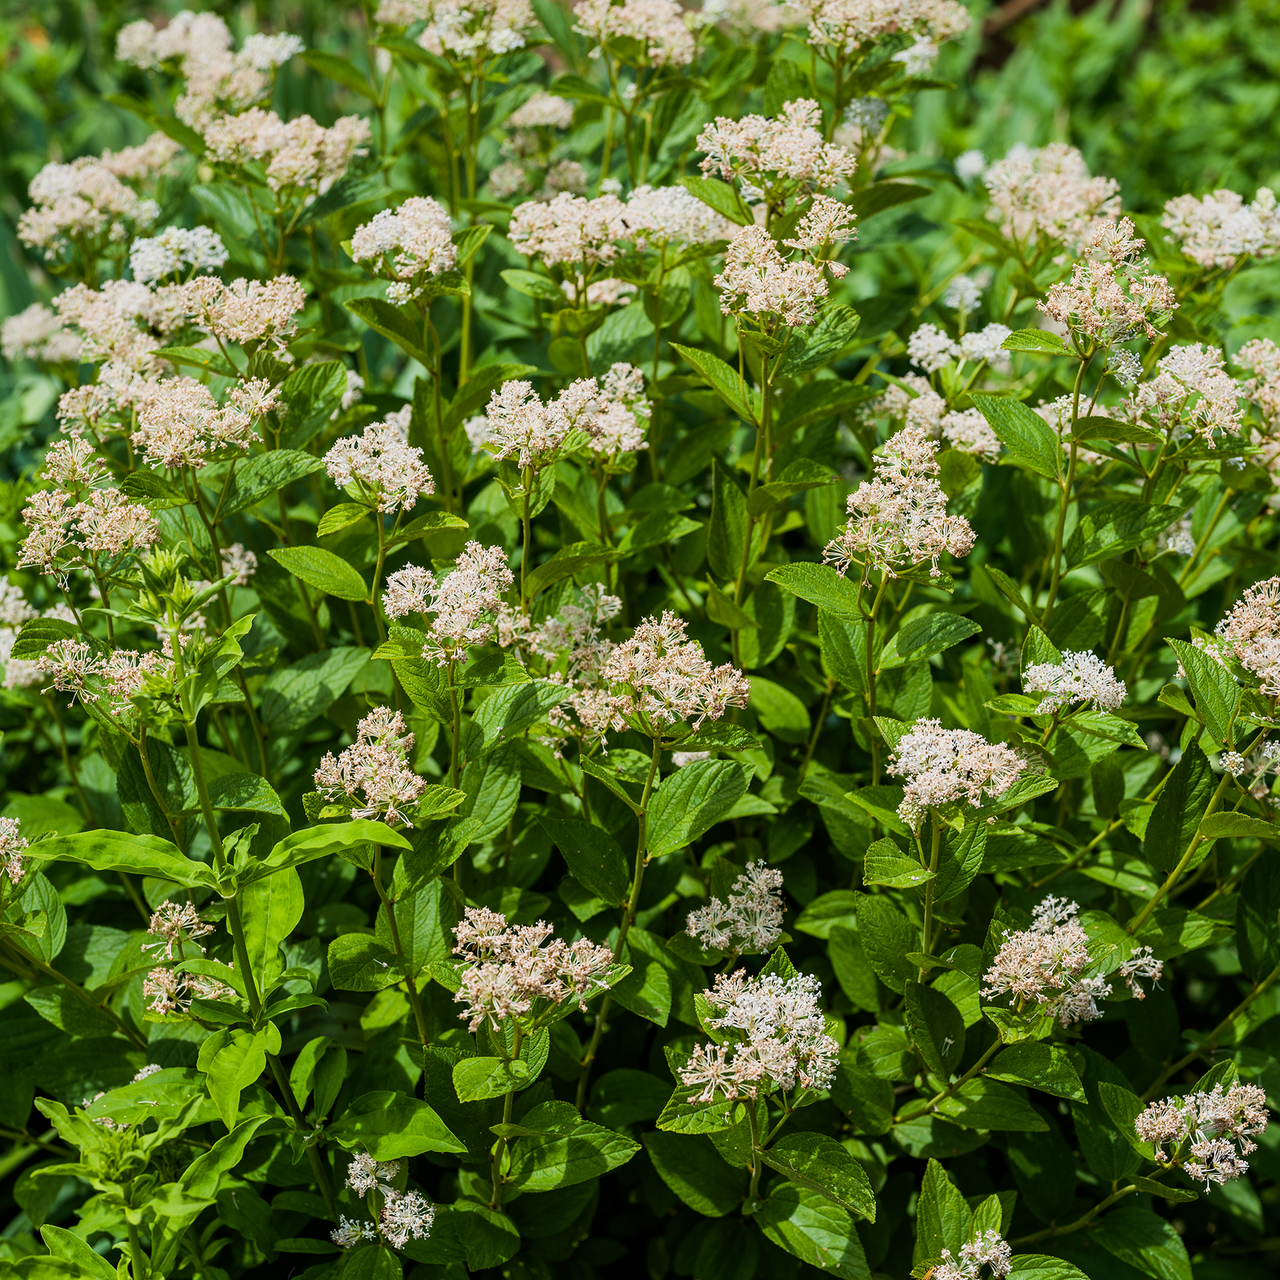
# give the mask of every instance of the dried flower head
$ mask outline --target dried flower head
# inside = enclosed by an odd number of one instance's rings
[[[783,875],[762,862],[753,862],[735,881],[725,903],[713,896],[705,906],[690,912],[687,918],[686,934],[708,947],[736,954],[767,952],[776,946],[781,935],[784,912],[782,897]]]
[[[767,973],[750,978],[741,968],[732,974],[719,974],[704,996],[714,1015],[705,1019],[705,1027],[722,1032],[723,1043],[697,1045],[679,1074],[683,1085],[702,1088],[693,1100],[705,1103],[725,1099],[750,1098],[779,1089],[825,1089],[834,1077],[839,1046],[825,1031],[825,1018],[819,1005],[822,985],[814,975],[799,974],[790,979]]]
[[[940,555],[964,556],[971,550],[976,536],[965,517],[946,514],[947,497],[937,478],[940,468],[935,458],[936,445],[922,427],[908,426],[889,438],[876,462],[874,479],[863,481],[848,500],[849,521],[844,531],[826,547],[824,559],[844,574],[853,563],[861,563],[865,575],[874,567],[892,576],[929,560],[933,576],[938,576]]]
[[[335,759],[332,753],[326,753],[314,774],[314,785],[325,799],[352,804],[352,817],[380,819],[390,825],[413,825],[405,812],[421,798],[427,783],[413,771],[409,757],[415,736],[407,731],[402,715],[380,706],[358,723],[356,742]]]
[[[585,1012],[587,1000],[606,989],[614,960],[611,951],[584,938],[569,944],[553,936],[553,927],[541,921],[527,926],[509,925],[505,916],[485,908],[467,907],[462,922],[453,928],[457,943],[453,949],[466,966],[459,972],[461,987],[454,999],[467,1006],[459,1016],[467,1021],[472,1033],[485,1023],[496,1029],[507,1019],[521,1020],[533,1013],[528,1029],[537,1024],[541,1016],[571,1001]]]
[[[1088,702],[1097,711],[1113,711],[1121,705],[1126,693],[1125,683],[1116,677],[1113,669],[1091,652],[1062,651],[1060,663],[1039,663],[1028,666],[1021,674],[1024,692],[1044,694],[1037,710],[1041,713],[1058,712],[1075,702]]]
[[[930,808],[959,803],[979,807],[985,794],[993,799],[1002,796],[1022,775],[1026,765],[1011,748],[1002,743],[992,744],[976,732],[960,729],[943,729],[938,719],[920,719],[899,740],[889,759],[889,773],[906,779],[903,799],[898,808],[899,815],[917,829]]]

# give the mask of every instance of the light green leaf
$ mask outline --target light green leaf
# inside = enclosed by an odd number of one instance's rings
[[[334,553],[319,547],[300,546],[274,549],[268,553],[288,571],[308,584],[340,599],[364,602],[368,596],[368,588],[360,574],[349,564]]]

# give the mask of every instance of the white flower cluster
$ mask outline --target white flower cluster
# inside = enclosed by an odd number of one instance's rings
[[[254,107],[239,115],[226,115],[210,119],[202,129],[209,159],[239,167],[255,161],[264,168],[268,186],[275,194],[285,193],[296,199],[310,199],[328,190],[344,173],[354,157],[365,154],[365,145],[371,136],[369,124],[362,116],[341,117],[327,129],[306,114],[286,122],[273,112]]]
[[[431,197],[411,197],[394,210],[382,210],[369,222],[358,227],[351,237],[351,258],[357,262],[376,262],[375,271],[393,281],[387,292],[388,300],[398,305],[407,302],[421,294],[423,277],[436,277],[454,268],[457,261],[457,250],[452,238],[451,220],[445,208]]]
[[[1280,575],[1252,584],[1217,625],[1213,641],[1203,641],[1201,648],[1215,643],[1241,663],[1258,680],[1258,691],[1268,697],[1280,697]]]
[[[379,706],[358,723],[356,742],[335,758],[331,752],[325,754],[314,773],[314,784],[318,792],[329,801],[340,801],[353,803],[352,817],[382,819],[389,825],[413,825],[404,812],[420,799],[427,783],[414,773],[409,760],[415,737],[407,730],[402,715]]]
[[[1097,1002],[1111,994],[1112,986],[1102,976],[1083,976],[1091,964],[1087,937],[1077,918],[1079,907],[1073,902],[1048,896],[1034,909],[1031,929],[1019,932],[1005,931],[1003,943],[985,976],[982,994],[987,999],[1006,994],[1014,996],[1014,1010],[1056,1018],[1063,1027],[1102,1016]],[[1164,967],[1147,946],[1136,948],[1118,970],[1135,998],[1146,997],[1138,979],[1159,980]]]
[[[821,131],[821,109],[815,100],[801,99],[784,104],[781,114],[773,119],[753,114],[734,120],[721,116],[702,130],[694,146],[707,154],[700,164],[704,174],[716,173],[726,181],[736,180],[766,193],[772,199],[798,191],[820,191],[832,188],[853,175],[857,159],[847,150],[826,142]]]
[[[1119,185],[1113,178],[1091,177],[1080,151],[1065,144],[1053,144],[1036,150],[1019,145],[985,171],[984,180],[992,202],[987,216],[1000,224],[1004,235],[1023,244],[1038,240],[1063,242],[1069,249],[1078,250],[1087,240],[1099,219],[1115,219],[1120,213]]]
[[[914,331],[908,341],[907,354],[912,363],[930,373],[937,372],[946,367],[952,360],[995,363],[1006,361],[1008,357],[1002,346],[1012,330],[1000,323],[990,323],[982,329],[964,333],[957,342],[934,324],[923,324]]]
[[[607,988],[606,978],[614,963],[611,951],[582,937],[570,945],[553,936],[553,927],[542,921],[526,926],[509,925],[505,916],[486,908],[467,907],[462,922],[453,928],[457,942],[453,950],[467,965],[459,974],[461,986],[454,1000],[467,1005],[461,1016],[473,1033],[486,1022],[496,1030],[504,1020],[523,1018],[534,1010],[537,1001],[556,1008],[572,1000],[585,1013],[587,1000]]]
[[[956,803],[980,806],[984,794],[996,799],[1003,795],[1022,774],[1026,765],[1010,747],[1002,743],[991,744],[979,734],[963,729],[943,729],[939,719],[921,719],[900,739],[889,759],[889,773],[906,779],[903,799],[898,807],[899,815],[917,829],[929,809]]]
[[[32,303],[22,311],[6,318],[0,326],[0,352],[7,361],[26,359],[49,363],[78,362],[82,344],[81,338],[65,326],[59,315],[40,303]]]
[[[435,490],[434,480],[423,459],[422,450],[408,445],[405,430],[399,415],[392,415],[382,422],[366,426],[360,436],[346,437],[335,442],[323,459],[327,472],[337,485],[357,500],[382,513],[412,510],[420,495],[432,495]]]
[[[1220,1083],[1209,1093],[1198,1091],[1179,1097],[1169,1097],[1149,1105],[1134,1121],[1135,1132],[1142,1141],[1154,1144],[1157,1163],[1180,1165],[1189,1176],[1200,1182],[1221,1185],[1244,1174],[1250,1166],[1243,1157],[1258,1149],[1253,1137],[1266,1131],[1269,1121],[1265,1091],[1256,1085],[1237,1083],[1224,1090]]]
[[[29,846],[28,840],[21,835],[19,819],[12,818],[0,818],[0,871],[11,885],[19,885],[26,876],[27,862],[24,852]]]
[[[1053,283],[1046,298],[1037,304],[1039,310],[1089,344],[1107,346],[1142,336],[1153,342],[1159,335],[1157,327],[1167,324],[1178,304],[1174,291],[1165,277],[1151,273],[1141,255],[1145,243],[1134,235],[1134,224],[1125,217],[1117,222],[1096,221],[1090,233],[1084,259],[1074,264],[1069,281]]]
[[[1039,663],[1028,666],[1022,673],[1023,691],[1043,694],[1038,710],[1041,714],[1058,712],[1075,702],[1088,702],[1098,711],[1113,711],[1120,706],[1126,696],[1126,684],[1116,677],[1113,669],[1091,652],[1068,651],[1063,651],[1059,663]]]
[[[1230,269],[1247,256],[1272,257],[1280,246],[1280,212],[1274,191],[1261,187],[1250,205],[1237,192],[1219,189],[1199,199],[1188,194],[1166,201],[1161,223],[1178,243],[1184,255],[1205,268]]]
[[[992,1277],[1002,1278],[1010,1273],[1012,1262],[1012,1248],[995,1229],[988,1229],[961,1247],[959,1260],[954,1259],[949,1249],[942,1249],[940,1264],[932,1271],[932,1280],[980,1280],[982,1266],[988,1267]]]
[[[331,1232],[331,1238],[340,1248],[347,1249],[364,1240],[376,1240],[381,1236],[393,1249],[402,1249],[411,1241],[429,1237],[436,1210],[421,1193],[412,1190],[400,1191],[393,1185],[402,1170],[399,1162],[376,1162],[368,1153],[362,1152],[354,1156],[348,1168],[347,1186],[359,1196],[372,1197],[371,1207],[376,1221],[366,1222],[341,1215],[338,1227]]]
[[[800,974],[788,980],[773,973],[750,977],[741,968],[731,975],[719,974],[704,996],[715,1016],[705,1019],[705,1027],[725,1033],[723,1043],[696,1045],[679,1075],[683,1085],[702,1088],[693,1100],[707,1104],[718,1099],[756,1098],[760,1093],[793,1089],[818,1090],[826,1088],[834,1077],[839,1052],[837,1043],[826,1033],[824,1016],[820,1007],[821,984],[812,974]]]
[[[721,312],[726,315],[753,315],[762,326],[776,321],[791,327],[807,325],[814,319],[819,303],[829,294],[828,286],[821,267],[809,261],[786,262],[770,234],[762,226],[750,225],[738,230],[726,251],[723,272],[714,278],[714,284],[721,294]],[[827,263],[834,275],[841,276],[848,270],[839,264]]]
[[[725,902],[713,896],[705,906],[691,911],[687,917],[686,934],[706,946],[736,955],[766,952],[776,946],[781,935],[784,910],[781,892],[784,878],[780,872],[760,862],[752,862],[735,881]]]
[[[723,25],[751,35],[776,33],[803,21],[803,16],[798,7],[787,0],[702,0],[701,10],[687,19],[700,26]]]
[[[463,63],[482,63],[516,51],[525,46],[528,34],[536,25],[536,19],[528,0],[381,0],[374,19],[380,24],[403,27],[425,20],[427,25],[418,37],[418,44],[435,56]]]
[[[397,618],[413,613],[435,614],[428,622],[422,656],[442,666],[462,656],[468,646],[484,643],[495,635],[499,618],[508,612],[502,598],[514,580],[502,547],[482,547],[478,542],[468,542],[451,572],[439,578],[429,570],[411,564],[388,576],[382,604],[388,617]]]
[[[635,248],[640,252],[671,245],[711,244],[730,237],[734,230],[729,222],[682,186],[654,187],[643,185],[636,188],[628,198],[622,217],[628,229],[635,238]]]
[[[231,987],[217,979],[207,975],[177,971],[169,968],[159,967],[148,971],[143,983],[143,995],[149,1010],[163,1016],[178,1012],[186,1012],[193,1000],[220,1001],[234,1000],[236,993]]]
[[[675,0],[623,0],[622,4],[607,0],[579,0],[573,11],[577,21],[574,30],[595,41],[591,56],[600,58],[602,49],[609,48],[618,40],[634,41],[643,47],[642,62],[657,68],[686,66],[694,60],[696,43],[685,20],[685,12]]]
[[[263,415],[279,406],[279,387],[272,387],[262,378],[234,385],[221,405],[207,385],[188,377],[175,377],[148,384],[136,396],[137,426],[130,439],[146,460],[167,468],[200,467],[210,456],[227,450],[245,452],[259,436],[256,427]]]
[[[195,271],[220,269],[227,261],[229,254],[219,234],[207,227],[186,228],[169,227],[154,237],[135,239],[130,248],[130,266],[135,280],[151,285],[167,276],[179,274],[185,266]]]
[[[625,218],[626,205],[614,195],[603,195],[589,200],[564,191],[549,201],[528,201],[517,206],[512,215],[508,235],[513,245],[526,256],[539,259],[545,267],[565,266],[577,271],[614,262],[622,252],[617,242],[631,238]]]
[[[161,30],[145,19],[129,23],[118,31],[116,57],[143,69],[156,69],[167,63],[178,63],[186,81],[185,91],[175,103],[175,114],[184,122],[199,128],[216,109],[239,111],[266,98],[272,89],[274,70],[305,49],[298,36],[283,33],[274,35],[256,34],[249,36],[238,53],[231,52],[232,36],[224,20],[215,14],[181,11]]]
[[[1122,415],[1134,421],[1145,419],[1163,433],[1195,433],[1211,448],[1215,447],[1215,434],[1235,435],[1239,433],[1243,417],[1243,401],[1249,389],[1225,372],[1223,353],[1216,348],[1196,343],[1172,347],[1158,362],[1153,376],[1139,384],[1119,408]]]
[[[848,499],[847,508],[850,518],[845,530],[825,548],[824,559],[844,574],[853,563],[863,564],[864,576],[873,566],[892,576],[929,560],[933,576],[940,574],[938,564],[941,554],[966,555],[972,548],[976,536],[965,517],[946,514],[947,497],[937,478],[940,469],[935,457],[936,445],[921,426],[907,426],[889,438],[876,462],[874,479],[863,481]]]
[[[809,43],[819,48],[827,47],[846,56],[866,52],[875,41],[899,33],[916,37],[917,42],[936,46],[936,42],[955,39],[968,29],[970,18],[966,7],[955,0],[799,0],[809,27]],[[909,66],[907,74],[916,74]]]
[[[535,128],[568,129],[573,125],[574,105],[570,100],[549,93],[540,89],[506,119],[506,126],[515,129],[531,129]]]
[[[142,945],[143,952],[163,950],[167,960],[181,959],[183,944],[189,942],[197,946],[202,953],[206,949],[194,940],[213,932],[213,926],[203,921],[191,902],[164,901],[152,915],[146,932],[158,941]]]

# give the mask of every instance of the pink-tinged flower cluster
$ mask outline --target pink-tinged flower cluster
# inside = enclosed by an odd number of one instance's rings
[[[165,960],[182,959],[182,948],[185,943],[192,943],[202,952],[206,949],[194,940],[213,932],[213,926],[203,921],[195,907],[189,902],[164,901],[153,913],[146,932],[158,941],[143,944],[142,951],[147,952],[163,950]]]
[[[1014,997],[1014,1011],[1055,1018],[1063,1027],[1101,1017],[1098,1001],[1111,994],[1112,987],[1102,976],[1084,976],[1091,964],[1086,933],[1078,920],[1076,903],[1049,896],[1034,909],[1032,927],[1021,932],[1005,931],[1004,941],[985,977],[982,995],[988,999],[1008,994]],[[1146,997],[1138,979],[1159,980],[1164,967],[1147,946],[1135,949],[1118,970],[1136,999]]]
[[[1259,692],[1268,697],[1280,697],[1280,575],[1255,583],[1248,588],[1215,628],[1215,641],[1257,679]],[[1205,641],[1200,647],[1208,648],[1214,641]]]
[[[49,163],[31,181],[27,190],[32,205],[21,214],[17,228],[18,238],[29,247],[42,250],[47,260],[53,260],[70,242],[81,250],[88,261],[94,259],[110,245],[121,244],[156,221],[160,208],[154,200],[141,197],[97,157],[82,157],[69,163]]]
[[[467,543],[453,570],[441,577],[426,568],[410,565],[389,575],[383,597],[383,608],[389,618],[399,618],[415,612],[435,615],[428,619],[422,656],[442,666],[463,656],[469,646],[484,643],[495,635],[499,618],[508,612],[502,597],[515,581],[502,547],[483,547],[475,541]]]
[[[1058,663],[1039,663],[1028,666],[1021,675],[1024,692],[1043,694],[1038,711],[1044,713],[1058,712],[1076,702],[1090,703],[1096,711],[1114,711],[1120,706],[1126,696],[1126,684],[1116,677],[1113,669],[1091,652],[1063,651]]]
[[[577,683],[569,700],[587,736],[601,738],[609,731],[633,727],[652,735],[672,724],[688,720],[696,725],[723,717],[729,707],[745,707],[751,690],[747,678],[729,663],[714,667],[707,659],[700,644],[687,638],[685,621],[667,610],[660,619],[648,618],[636,627],[631,638],[611,648],[601,666],[598,684]]]
[[[997,461],[1001,451],[1001,442],[979,410],[949,411],[944,398],[934,390],[927,378],[910,374],[898,380],[906,386],[892,385],[886,389],[883,399],[885,409],[891,418],[904,420],[906,427],[921,430],[930,440],[940,440],[959,451],[976,455],[985,461]]]
[[[622,252],[618,242],[630,239],[626,216],[626,205],[614,195],[603,195],[590,199],[563,192],[549,201],[531,201],[518,205],[513,212],[508,232],[512,244],[524,255],[537,259],[548,269],[559,266],[579,271],[613,263]]]
[[[979,1280],[984,1266],[988,1267],[990,1276],[1000,1278],[1009,1275],[1012,1263],[1012,1248],[995,1229],[988,1229],[961,1247],[959,1259],[954,1258],[949,1249],[942,1249],[940,1264],[932,1271],[932,1280]]]
[[[570,100],[549,93],[544,90],[539,90],[508,117],[505,123],[511,129],[526,129],[545,128],[563,130],[572,127],[574,115],[574,105]]]
[[[578,379],[546,405],[540,400],[529,381],[511,380],[491,395],[487,410],[487,446],[500,458],[515,456],[521,469],[546,467],[582,447],[607,458],[641,449],[652,408],[644,393],[643,374],[632,365],[617,362],[602,379]]]
[[[730,223],[682,186],[655,187],[643,185],[634,190],[628,198],[622,215],[629,233],[634,237],[636,249],[641,252],[670,245],[711,244],[730,237],[735,229]]]
[[[1267,434],[1274,433],[1280,422],[1280,349],[1271,339],[1254,339],[1242,346],[1234,358],[1235,365],[1254,375],[1243,384],[1242,392],[1259,411]]]
[[[365,427],[362,435],[340,439],[327,452],[324,459],[326,470],[335,483],[351,496],[382,513],[413,510],[419,495],[432,495],[435,490],[433,478],[423,459],[422,450],[409,445],[397,422],[390,419]]]
[[[434,199],[427,197],[411,197],[394,210],[382,210],[369,222],[358,227],[351,238],[351,258],[357,262],[373,262],[375,272],[394,281],[388,290],[388,300],[400,304],[420,295],[426,277],[435,277],[453,269],[457,261],[457,250],[452,239],[452,227],[448,212]]]
[[[821,110],[815,100],[801,99],[786,103],[776,119],[751,114],[736,120],[720,117],[704,128],[694,145],[707,154],[700,164],[704,174],[714,173],[726,181],[737,180],[763,193],[772,200],[797,191],[825,191],[852,176],[857,159],[847,150],[826,142],[821,131]]]
[[[159,524],[152,514],[143,504],[130,502],[121,490],[109,488],[91,491],[85,500],[73,504],[66,493],[54,490],[44,490],[33,493],[22,515],[28,532],[21,546],[17,568],[38,567],[42,572],[61,574],[71,562],[96,560],[103,553],[112,558],[154,545],[159,540]]]
[[[890,35],[905,34],[931,44],[958,38],[968,29],[970,19],[966,7],[955,0],[798,0],[809,28],[808,42],[817,48],[848,56],[864,51],[876,41]]]
[[[232,52],[232,36],[225,22],[215,14],[184,11],[175,15],[166,27],[158,29],[145,19],[126,24],[117,34],[116,57],[148,71],[176,63],[186,79],[185,91],[175,102],[175,114],[186,123],[199,128],[217,109],[240,111],[270,96],[275,70],[305,48],[298,36],[254,34],[246,38],[240,52]]]
[[[314,774],[315,789],[327,800],[352,805],[353,818],[380,819],[391,825],[413,826],[407,814],[421,797],[427,783],[413,771],[409,757],[415,738],[407,730],[402,715],[379,706],[358,723],[356,742],[335,758],[331,752],[325,754]]]
[[[1180,1165],[1189,1176],[1198,1181],[1220,1185],[1238,1178],[1250,1168],[1244,1157],[1258,1148],[1253,1138],[1266,1130],[1269,1120],[1265,1091],[1256,1085],[1235,1083],[1225,1090],[1219,1082],[1211,1092],[1198,1091],[1179,1097],[1169,1097],[1149,1105],[1134,1121],[1135,1132],[1142,1141],[1154,1144],[1157,1163]]]
[[[426,19],[427,25],[417,38],[417,43],[435,56],[462,63],[481,63],[516,51],[525,46],[528,33],[536,27],[536,18],[528,0],[382,0],[376,12],[376,21],[383,25],[405,27]]]
[[[597,43],[591,50],[591,57],[600,57],[602,49],[612,47],[619,40],[638,42],[643,48],[638,62],[658,68],[687,66],[695,59],[696,43],[685,20],[685,12],[675,0],[589,0],[579,0],[572,11],[577,19],[574,30]]]
[[[63,320],[49,308],[39,303],[33,303],[22,311],[6,318],[0,326],[0,352],[7,361],[26,359],[47,363],[78,362],[81,349],[81,338],[65,326]]]
[[[99,682],[106,692],[111,711],[119,715],[131,700],[145,691],[153,678],[162,682],[172,677],[173,662],[159,651],[140,652],[127,649],[114,649],[106,655],[98,653],[85,641],[72,638],[63,638],[51,644],[34,665],[40,674],[52,675],[54,690],[72,693],[72,703],[77,696],[84,702],[97,702],[101,696],[98,688]]]
[[[154,376],[157,366],[152,353],[162,345],[161,338],[182,327],[187,309],[181,287],[170,286],[155,291],[138,282],[115,280],[106,282],[100,291],[91,290],[81,283],[55,296],[52,304],[64,324],[78,328],[82,336],[80,359],[105,363],[99,380],[118,387],[133,381],[132,375]]]
[[[686,934],[705,946],[736,955],[767,952],[776,946],[781,936],[784,911],[782,896],[783,878],[781,872],[760,862],[754,862],[735,880],[725,902],[713,896],[704,907],[689,912],[686,924]]]
[[[706,1028],[722,1032],[723,1043],[696,1045],[678,1077],[686,1087],[701,1088],[694,1101],[708,1103],[718,1099],[754,1098],[777,1089],[822,1090],[834,1079],[839,1048],[825,1030],[825,1019],[819,1003],[822,985],[814,975],[800,974],[788,980],[774,973],[750,977],[741,968],[731,975],[719,974],[704,996],[714,1015],[703,1020]]]
[[[260,438],[256,428],[263,415],[279,406],[279,390],[261,378],[235,385],[221,405],[208,386],[192,378],[175,377],[150,384],[137,400],[137,428],[130,440],[148,463],[172,469],[203,466],[210,456],[229,451],[243,453]]]
[[[149,1010],[163,1016],[177,1012],[186,1012],[193,1000],[224,1001],[233,1000],[236,993],[230,986],[211,976],[194,973],[180,972],[171,968],[159,967],[149,971],[143,982],[143,995]]]
[[[939,719],[920,719],[900,739],[889,758],[889,773],[905,779],[903,800],[898,807],[899,815],[917,829],[929,809],[958,803],[979,807],[984,797],[999,798],[1019,779],[1026,765],[1006,743],[993,744],[971,730],[943,729]]]
[[[1037,304],[1039,310],[1071,331],[1085,345],[1107,346],[1141,336],[1153,341],[1159,336],[1157,327],[1167,324],[1178,304],[1174,292],[1165,277],[1150,273],[1140,256],[1145,242],[1133,236],[1133,225],[1127,218],[1115,223],[1102,221],[1095,224],[1084,259],[1073,266],[1069,281],[1052,284],[1046,298]]]
[[[243,344],[269,341],[279,347],[296,332],[298,314],[305,304],[305,291],[293,276],[277,276],[266,282],[238,279],[227,285],[213,277],[199,276],[182,286],[182,296],[186,311],[197,326],[222,341]]]
[[[857,216],[854,210],[839,200],[823,194],[815,194],[811,199],[791,238],[783,241],[785,247],[808,252],[816,252],[830,245],[840,245],[857,239],[857,231],[854,225]]]
[[[349,1248],[362,1241],[383,1238],[393,1249],[402,1249],[412,1240],[425,1239],[430,1233],[436,1211],[421,1193],[411,1190],[400,1191],[393,1185],[402,1170],[399,1161],[377,1162],[368,1153],[362,1152],[354,1156],[348,1168],[346,1184],[357,1196],[373,1197],[374,1221],[360,1221],[344,1215],[339,1219],[339,1226],[331,1232],[331,1238],[341,1249]]]
[[[1179,196],[1166,202],[1161,222],[1179,246],[1184,255],[1204,268],[1230,269],[1247,257],[1271,257],[1280,247],[1280,213],[1274,192],[1268,188],[1260,188],[1253,203],[1246,204],[1242,196],[1230,190],[1219,189],[1198,199],[1190,195]]]
[[[307,114],[285,122],[274,112],[253,108],[240,115],[226,115],[211,120],[203,127],[208,159],[241,168],[254,161],[264,169],[267,183],[274,193],[286,193],[293,198],[311,198],[328,190],[345,172],[353,158],[365,154],[370,135],[369,123],[361,116],[341,116],[330,128],[323,127]]]
[[[1091,177],[1080,151],[1066,144],[1051,144],[1035,151],[1019,144],[1005,158],[989,166],[983,178],[990,197],[989,219],[1000,223],[1003,234],[1020,243],[1039,241],[1061,242],[1074,251],[1085,244],[1099,219],[1116,219],[1120,213],[1119,183],[1108,177]]]
[[[891,436],[874,462],[874,479],[863,481],[846,502],[850,520],[842,533],[827,546],[823,557],[843,574],[855,563],[862,564],[864,579],[874,567],[892,576],[928,561],[933,576],[938,576],[940,555],[965,556],[972,548],[976,535],[965,517],[946,514],[947,497],[937,478],[940,468],[935,457],[936,445],[923,428],[908,426]]]
[[[0,817],[0,873],[13,885],[19,885],[25,877],[27,869],[27,860],[23,853],[29,846],[28,840],[21,835],[19,819]]]
[[[753,315],[761,325],[778,322],[793,327],[807,325],[814,319],[819,305],[829,291],[821,266],[807,261],[786,262],[771,235],[762,226],[752,225],[739,229],[726,251],[723,272],[713,280],[721,295],[721,312],[726,315]],[[826,263],[838,278],[848,270],[839,264]]]
[[[584,938],[569,944],[553,936],[553,927],[542,921],[526,926],[509,925],[505,916],[485,908],[467,907],[462,921],[454,929],[456,940],[454,951],[466,966],[459,973],[461,986],[454,1000],[467,1006],[459,1016],[467,1021],[472,1033],[486,1023],[496,1030],[507,1019],[524,1020],[533,1012],[532,1025],[537,1023],[540,1015],[572,1001],[584,1012],[589,998],[607,989],[614,962],[611,951]],[[534,1010],[537,1003],[545,1001],[545,1008]]]
[[[1121,408],[1124,415],[1134,421],[1144,420],[1163,432],[1176,434],[1195,433],[1212,449],[1217,434],[1239,434],[1243,415],[1242,401],[1248,390],[1225,372],[1223,354],[1216,348],[1193,343],[1174,347],[1158,362],[1154,375],[1138,385]]]

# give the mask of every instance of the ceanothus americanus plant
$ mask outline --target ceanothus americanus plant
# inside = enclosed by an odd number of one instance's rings
[[[1272,191],[1176,190],[1146,213],[1073,145],[1014,146],[992,163],[926,123],[982,37],[957,0],[622,0],[371,0],[303,37],[279,5],[259,33],[208,12],[111,9],[99,55],[132,145],[78,154],[84,133],[52,141],[13,200],[15,246],[41,298],[3,317],[3,357],[49,411],[5,418],[1,585],[0,1168],[11,1217],[0,1242],[6,1276],[590,1279],[594,1277],[1194,1280],[1263,1276],[1280,1232],[1268,1098],[1280,1084],[1280,831],[1274,782],[1280,757],[1280,347],[1235,301],[1269,314],[1280,218]]]

